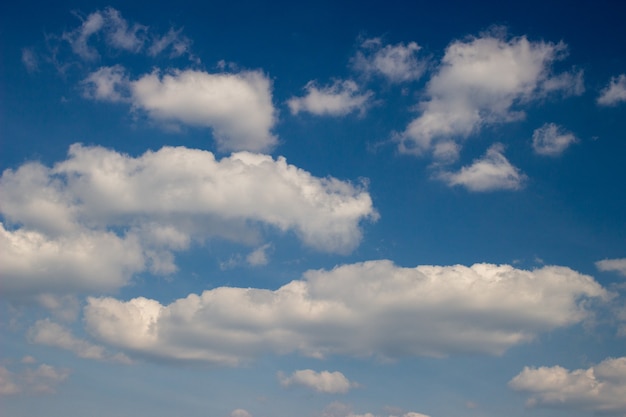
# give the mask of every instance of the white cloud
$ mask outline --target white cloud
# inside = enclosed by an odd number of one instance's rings
[[[35,368],[27,367],[22,369],[18,372],[13,372],[0,365],[0,395],[12,395],[22,393],[54,393],[57,385],[58,385],[67,379],[69,375],[69,371],[65,369],[60,369],[46,364],[42,364]]]
[[[571,371],[559,366],[549,367],[525,367],[523,371],[509,382],[509,386],[516,391],[526,392],[530,395],[527,405],[533,407],[545,406],[577,410],[586,410],[596,412],[626,412],[626,357],[619,358],[609,358],[598,364],[587,369],[579,369]]]
[[[319,392],[334,394],[345,393],[357,385],[349,380],[340,372],[332,372],[326,371],[318,372],[308,369],[294,371],[289,377],[279,372],[278,377],[282,386],[287,387],[294,385],[300,385]]]
[[[308,112],[316,115],[343,116],[356,111],[362,114],[366,111],[373,94],[371,91],[361,92],[358,86],[354,81],[348,80],[342,81],[337,79],[333,84],[323,87],[318,87],[316,82],[312,81],[308,83],[305,87],[307,94],[303,97],[293,97],[287,102],[292,114],[297,114],[300,112]]]
[[[510,163],[503,154],[503,146],[500,144],[495,144],[490,147],[484,157],[476,160],[469,166],[464,167],[456,173],[446,172],[439,174],[440,178],[446,182],[451,186],[461,185],[474,192],[484,192],[498,190],[516,190],[522,187],[526,177],[521,171]]]
[[[223,73],[211,74],[206,72],[190,70],[176,71],[163,75],[156,72],[145,75],[131,82],[122,66],[102,67],[91,74],[83,81],[84,95],[88,98],[116,102],[129,100],[135,110],[144,110],[152,119],[166,123],[180,123],[186,125],[211,128],[219,149],[225,151],[233,151],[246,150],[256,152],[271,150],[277,143],[277,137],[270,132],[276,121],[276,112],[272,103],[272,88],[270,80],[260,71],[244,71],[237,73]]]
[[[545,267],[530,272],[503,265],[477,264],[471,267],[465,266],[401,268],[388,261],[372,261],[337,267],[330,271],[308,271],[302,280],[295,280],[273,291],[264,289],[221,287],[179,299],[168,305],[141,297],[123,301],[112,298],[89,298],[83,313],[87,329],[98,340],[132,354],[156,359],[204,361],[235,365],[266,353],[285,354],[294,352],[313,357],[322,357],[333,354],[366,357],[394,358],[419,355],[442,356],[460,353],[501,354],[512,346],[532,340],[537,334],[580,322],[588,316],[584,306],[588,298],[608,299],[608,294],[592,278],[563,267]]]
[[[616,77],[612,77],[610,83],[602,90],[601,95],[597,98],[597,103],[604,106],[613,106],[625,101],[626,101],[626,74],[621,74]]]
[[[27,163],[15,170],[6,170],[0,179],[0,209],[6,224],[0,223],[0,273],[5,279],[3,291],[9,293],[51,293],[82,291],[109,291],[127,284],[132,275],[148,268],[156,274],[176,271],[172,251],[186,250],[191,243],[213,237],[220,237],[251,245],[258,244],[261,224],[282,232],[293,231],[304,244],[322,251],[348,253],[361,242],[360,221],[378,218],[370,196],[363,187],[332,178],[317,178],[279,158],[243,152],[217,161],[211,152],[184,148],[164,148],[135,158],[102,148],[72,145],[68,159],[49,168],[37,163]],[[252,260],[261,261],[260,252]]]
[[[572,144],[577,142],[577,138],[570,132],[565,131],[563,128],[553,123],[545,123],[545,124],[533,132],[532,141],[532,145],[536,154],[547,156],[559,156]]]
[[[39,67],[39,62],[38,58],[36,54],[32,48],[23,48],[22,51],[22,57],[21,55],[22,62],[28,72],[30,73],[38,71]]]
[[[419,154],[433,150],[439,142],[459,142],[488,125],[509,122],[523,118],[526,114],[518,107],[554,91],[561,91],[566,94],[580,93],[582,73],[552,76],[550,72],[551,63],[564,57],[566,46],[561,43],[531,42],[525,37],[509,39],[493,35],[484,35],[464,41],[456,41],[448,46],[437,71],[428,82],[426,89],[428,99],[419,103],[420,116],[413,120],[398,138],[401,152]]]
[[[85,20],[81,18],[82,22],[81,26],[69,32],[64,32],[61,37],[61,38],[69,43],[74,53],[81,57],[83,59],[89,61],[93,61],[99,58],[99,54],[96,49],[89,45],[88,42],[90,37],[102,30],[105,25],[105,18],[100,11],[96,11],[96,12],[89,14]]]
[[[347,405],[340,402],[334,402],[327,406],[321,415],[321,417],[384,417],[382,416],[377,416],[371,413],[359,414],[354,413],[351,407]],[[424,414],[413,412],[407,412],[402,414],[388,414],[388,417],[430,417]]]
[[[147,52],[151,56],[157,56],[169,48],[170,50],[170,57],[174,58],[190,53],[191,40],[182,34],[182,29],[176,30],[172,28],[165,35],[159,36],[155,36]]]
[[[247,410],[243,409],[236,409],[231,412],[230,417],[252,417],[252,413],[251,415]]]
[[[81,358],[101,360],[105,360],[128,363],[129,359],[124,355],[112,355],[106,352],[105,348],[82,339],[76,338],[70,330],[45,318],[44,320],[38,320],[29,330],[29,340],[33,343],[60,348],[71,351]]]
[[[253,266],[257,266],[266,265],[269,261],[267,252],[272,249],[272,245],[268,243],[261,246],[257,248],[253,251],[246,257],[246,261],[249,265]]]
[[[626,276],[626,258],[618,258],[616,259],[607,259],[599,261],[595,263],[596,267],[601,271],[612,271],[617,272],[621,275]]]
[[[386,78],[390,83],[399,83],[417,80],[420,78],[426,69],[426,62],[417,58],[417,53],[421,48],[416,42],[411,42],[406,45],[402,43],[383,46],[381,38],[371,38],[362,42],[360,51],[358,51],[352,61],[352,65],[355,70],[363,73],[366,77],[379,76]]]

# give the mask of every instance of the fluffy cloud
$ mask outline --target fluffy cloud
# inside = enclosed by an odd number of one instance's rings
[[[17,372],[13,372],[0,365],[0,395],[12,395],[22,393],[54,393],[57,385],[68,379],[69,371],[65,369],[59,369],[46,364],[42,364],[37,367],[25,367]]]
[[[318,392],[335,394],[340,393],[345,393],[357,385],[349,380],[340,372],[332,372],[326,371],[318,372],[308,369],[304,370],[298,370],[294,372],[289,377],[279,372],[278,377],[282,386],[287,387],[294,385],[300,385],[314,390]]]
[[[102,342],[136,355],[158,359],[202,361],[234,365],[266,353],[283,354],[294,352],[313,357],[336,354],[366,357],[394,358],[417,355],[442,356],[459,353],[501,354],[512,346],[532,340],[536,334],[580,322],[588,316],[582,300],[590,298],[604,298],[609,295],[592,278],[563,267],[546,267],[532,271],[521,270],[505,265],[478,264],[471,266],[421,266],[414,268],[397,267],[389,261],[373,261],[337,267],[330,271],[308,271],[302,280],[295,280],[275,290],[221,287],[179,299],[168,305],[142,297],[124,301],[111,298],[89,298],[84,317],[88,331]]]
[[[503,146],[500,144],[495,144],[489,148],[485,156],[476,160],[469,166],[464,167],[459,171],[455,173],[445,172],[440,174],[440,178],[446,182],[451,186],[461,185],[474,192],[482,192],[498,190],[515,190],[521,188],[526,178],[526,176],[517,168],[510,163],[503,154]]]
[[[46,293],[73,290],[111,290],[126,284],[132,275],[147,268],[156,273],[168,273],[176,270],[171,252],[187,249],[192,242],[215,236],[249,244],[257,243],[259,238],[257,225],[264,224],[281,231],[292,231],[307,245],[323,251],[345,253],[354,249],[361,240],[360,221],[377,218],[370,195],[362,188],[333,178],[317,178],[279,158],[243,152],[217,161],[211,152],[178,147],[167,147],[135,158],[102,148],[72,145],[68,159],[49,168],[37,163],[27,163],[15,170],[6,170],[0,179],[0,210],[6,222],[17,227],[7,227],[0,223],[0,274],[6,279],[2,290],[14,293],[34,291]],[[261,261],[260,252],[251,261]]]
[[[614,271],[626,277],[626,258],[620,258],[618,259],[607,259],[599,261],[595,263],[596,267],[601,271]]]
[[[331,85],[319,88],[314,81],[309,82],[305,87],[307,94],[303,97],[293,97],[287,102],[292,114],[297,114],[300,112],[308,112],[317,115],[343,116],[358,110],[362,114],[365,112],[373,95],[371,91],[361,93],[356,83],[350,80],[343,81],[337,80]]]
[[[178,123],[186,125],[211,128],[219,149],[225,151],[233,151],[246,150],[256,152],[271,150],[277,143],[277,138],[270,132],[276,121],[275,110],[272,103],[271,81],[261,71],[244,71],[237,73],[220,73],[214,74],[194,70],[174,71],[164,75],[157,72],[145,75],[131,82],[123,67],[118,66],[101,68],[88,76],[83,82],[85,96],[92,99],[110,101],[129,101],[135,109],[145,111],[152,119],[165,123]]]
[[[429,81],[426,88],[427,99],[419,104],[420,116],[413,120],[398,138],[401,152],[420,154],[435,149],[440,142],[459,142],[487,125],[518,120],[525,116],[518,106],[557,90],[569,94],[581,93],[581,74],[551,76],[550,65],[564,56],[566,47],[561,43],[531,42],[525,37],[509,39],[493,35],[486,35],[463,41],[456,41],[448,46],[437,72]]]
[[[613,77],[610,82],[601,93],[597,100],[598,104],[605,106],[613,106],[625,101],[626,101],[626,74],[621,74],[617,77]]]
[[[547,156],[559,156],[572,144],[577,142],[577,138],[570,132],[565,131],[563,128],[553,123],[545,123],[545,124],[533,132],[532,141],[532,145],[536,154]]]
[[[426,65],[425,61],[418,59],[417,54],[421,47],[414,42],[407,44],[400,43],[395,45],[383,45],[381,38],[373,38],[362,41],[361,48],[352,60],[352,65],[355,70],[361,72],[367,77],[376,76],[380,76],[393,83],[398,83],[411,81],[419,79],[426,69]]]
[[[589,368],[570,371],[560,366],[535,368],[527,367],[508,383],[513,390],[529,393],[530,397],[527,404],[532,407],[544,406],[578,410],[587,410],[597,412],[626,412],[626,357],[607,359],[595,366]]]

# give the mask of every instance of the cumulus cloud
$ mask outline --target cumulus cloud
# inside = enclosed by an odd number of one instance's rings
[[[352,65],[355,70],[363,73],[366,77],[379,76],[384,78],[393,83],[399,83],[417,80],[420,78],[426,69],[426,61],[417,58],[417,54],[421,48],[417,43],[413,42],[406,44],[401,43],[394,45],[383,45],[381,38],[371,38],[362,42],[360,49],[352,60]]]
[[[124,301],[108,297],[89,298],[83,313],[87,329],[98,340],[132,354],[155,359],[201,361],[234,365],[268,353],[279,354],[296,353],[319,358],[334,354],[363,357],[396,358],[415,355],[440,356],[462,353],[501,354],[512,346],[532,340],[537,334],[577,323],[587,318],[584,300],[609,296],[592,278],[567,268],[550,266],[531,271],[487,264],[401,268],[388,261],[371,261],[337,267],[332,270],[308,271],[301,280],[295,280],[275,290],[221,287],[179,299],[167,305],[142,297]]]
[[[104,347],[92,343],[86,340],[75,337],[69,329],[48,319],[38,320],[29,330],[29,340],[33,343],[54,347],[71,351],[81,358],[101,360],[105,360],[128,363],[129,359],[124,355],[112,355],[107,352]]]
[[[576,410],[586,410],[596,412],[626,412],[626,357],[619,358],[609,358],[598,364],[587,369],[579,369],[570,371],[560,366],[548,367],[525,367],[523,371],[510,381],[509,385],[513,390],[528,393],[529,397],[527,405],[531,407],[541,407],[560,408]]]
[[[47,393],[54,393],[58,385],[67,379],[70,373],[68,369],[60,369],[46,364],[42,364],[37,367],[24,367],[18,371],[14,372],[0,365],[0,395],[12,395],[22,393],[36,393],[40,394]]]
[[[545,124],[533,132],[532,141],[532,145],[536,154],[547,156],[559,156],[572,144],[577,142],[577,138],[570,132],[565,131],[562,127],[552,123],[545,123]]]
[[[579,85],[582,74],[576,76],[552,75],[550,70],[552,63],[564,57],[567,48],[562,43],[532,42],[525,37],[506,39],[501,36],[487,34],[462,41],[456,41],[448,46],[437,71],[428,82],[426,89],[427,99],[418,104],[420,113],[398,137],[400,152],[420,154],[434,150],[438,143],[452,141],[458,144],[467,137],[480,131],[484,126],[522,119],[525,115],[520,107],[534,99],[559,91],[565,94],[580,93]]]
[[[595,263],[596,267],[601,271],[608,271],[617,272],[621,275],[626,276],[626,258],[618,258],[616,259],[607,259],[599,261]]]
[[[293,115],[297,114],[301,112],[308,112],[316,115],[343,116],[353,112],[357,111],[363,114],[367,109],[373,96],[371,91],[360,92],[358,85],[353,80],[336,80],[333,84],[319,88],[316,82],[312,81],[305,86],[306,94],[304,97],[292,97],[287,103]]]
[[[152,119],[165,123],[179,123],[184,125],[211,128],[219,150],[232,151],[246,150],[255,152],[268,151],[277,144],[277,138],[271,132],[276,120],[276,112],[272,103],[272,91],[271,81],[260,71],[244,71],[237,73],[210,73],[192,70],[176,71],[166,74],[155,72],[141,76],[139,79],[131,81],[122,66],[102,67],[88,76],[83,82],[84,94],[87,98],[116,102],[125,100],[130,102],[135,110],[145,111]]]
[[[495,144],[490,147],[485,156],[476,160],[469,166],[464,167],[459,171],[454,173],[448,172],[444,172],[440,174],[440,178],[446,182],[449,186],[461,185],[474,192],[483,192],[499,190],[516,190],[522,187],[526,177],[521,171],[510,163],[503,154],[504,147],[500,144]]]
[[[626,101],[626,74],[620,74],[619,76],[613,77],[609,83],[602,91],[600,96],[598,97],[597,102],[599,105],[608,106],[614,106],[622,102]]]
[[[287,387],[294,385],[300,385],[319,392],[334,394],[345,393],[357,385],[346,378],[342,373],[337,371],[333,372],[326,371],[318,372],[308,369],[295,371],[289,376],[279,372],[278,377],[282,386]]]
[[[179,147],[167,147],[155,152],[150,151],[136,158],[99,147],[72,145],[67,159],[50,168],[38,163],[27,163],[14,170],[6,170],[0,179],[0,212],[8,225],[0,223],[0,274],[5,278],[3,289],[5,293],[35,292],[55,294],[64,291],[108,291],[125,285],[133,274],[149,268],[153,273],[167,273],[176,271],[172,251],[186,250],[192,242],[218,237],[248,244],[258,244],[261,224],[279,231],[295,233],[307,246],[327,252],[348,253],[361,242],[361,221],[378,218],[366,188],[332,178],[318,178],[288,163],[285,159],[243,152],[218,160],[210,152]],[[262,259],[260,252],[250,259],[259,263]]]

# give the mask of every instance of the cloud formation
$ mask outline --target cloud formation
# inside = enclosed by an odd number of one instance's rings
[[[358,385],[349,380],[340,372],[334,372],[324,371],[318,372],[308,369],[294,371],[289,377],[281,372],[277,375],[282,386],[287,387],[294,385],[298,385],[303,386],[321,393],[339,394],[348,392],[352,388]]]
[[[531,42],[525,37],[507,39],[502,36],[488,34],[461,41],[456,41],[448,46],[437,71],[431,78],[426,87],[426,99],[419,103],[419,114],[398,137],[400,152],[418,154],[432,151],[437,159],[454,160],[454,154],[438,151],[438,147],[450,148],[450,142],[458,144],[471,135],[477,133],[485,126],[519,120],[526,116],[520,106],[551,93],[578,94],[582,92],[582,73],[566,73],[553,76],[550,70],[552,63],[565,57],[566,47],[563,43]]]
[[[343,116],[353,112],[357,111],[361,114],[364,114],[373,96],[372,91],[361,92],[357,84],[351,80],[336,80],[333,84],[323,87],[318,87],[316,82],[312,81],[305,86],[306,94],[304,97],[293,97],[287,101],[289,107],[292,114],[297,114],[301,112],[306,112],[321,116]]]
[[[469,166],[464,167],[459,171],[454,173],[450,172],[444,172],[439,174],[440,179],[444,181],[450,186],[463,186],[470,191],[477,192],[483,192],[499,190],[516,190],[522,187],[527,177],[507,160],[503,153],[504,147],[500,144],[495,144],[488,149],[486,155],[476,160]]]
[[[596,412],[626,412],[626,357],[607,359],[598,364],[587,369],[579,369],[571,371],[559,366],[549,367],[525,367],[523,371],[510,381],[509,385],[513,390],[528,393],[530,397],[526,404],[531,407],[552,407],[576,410],[584,410]]]
[[[561,155],[570,145],[575,143],[578,141],[574,134],[565,130],[560,126],[553,123],[546,123],[539,128],[535,129],[532,136],[532,145],[535,152],[540,155],[553,157]]]
[[[154,273],[168,273],[176,271],[172,251],[186,250],[192,242],[218,237],[248,244],[258,244],[261,224],[279,231],[295,233],[305,245],[325,252],[348,253],[361,242],[361,221],[378,217],[366,188],[333,178],[318,178],[288,163],[283,157],[276,159],[266,155],[241,152],[217,161],[211,152],[179,147],[165,147],[158,151],[132,157],[99,147],[86,147],[78,144],[70,147],[68,158],[51,168],[35,162],[24,164],[16,170],[6,170],[0,179],[0,212],[7,224],[0,224],[0,273],[5,279],[3,291],[11,293],[111,290],[125,285],[133,274],[148,268]],[[263,260],[260,252],[250,260],[259,263]]]
[[[277,143],[277,138],[271,131],[276,121],[276,112],[272,103],[272,86],[270,80],[260,71],[244,71],[236,73],[210,73],[192,70],[176,70],[166,74],[161,74],[157,71],[141,76],[138,80],[131,81],[122,66],[103,67],[89,75],[83,82],[85,96],[92,99],[115,102],[128,101],[134,109],[144,111],[152,119],[166,124],[171,123],[192,126],[211,128],[218,148],[223,151],[241,151],[264,152],[272,149]]]
[[[622,102],[626,101],[626,74],[620,74],[619,76],[613,77],[609,83],[602,91],[600,95],[597,100],[597,104],[605,106],[613,106],[617,105]]]
[[[399,83],[413,81],[418,79],[422,76],[426,69],[426,61],[418,59],[417,55],[421,48],[417,43],[411,42],[407,44],[401,43],[394,45],[383,45],[381,38],[371,38],[363,41],[360,46],[360,49],[352,59],[351,62],[353,69],[363,74],[368,78],[375,76],[381,77],[392,83]]]
[[[332,270],[307,271],[302,280],[295,280],[275,290],[221,287],[188,296],[167,305],[142,297],[124,301],[108,297],[89,298],[83,314],[87,329],[97,340],[133,355],[162,360],[199,361],[235,365],[266,353],[285,354],[293,352],[319,358],[331,355],[390,358],[421,355],[438,356],[466,353],[501,354],[512,346],[532,340],[537,334],[580,322],[587,317],[583,300],[608,297],[606,291],[591,278],[564,267],[546,267],[532,271],[521,270],[505,265],[478,264],[471,266],[419,266],[415,268],[399,268],[389,261],[372,261],[336,267]]]
[[[57,386],[68,378],[70,372],[66,369],[61,369],[45,364],[41,364],[36,367],[29,366],[23,367],[18,371],[12,371],[3,366],[0,366],[0,396],[5,396],[23,393],[50,394],[55,392]],[[24,361],[25,364],[32,364],[33,361]]]
[[[595,262],[596,267],[601,271],[612,271],[617,272],[621,275],[626,277],[626,258],[618,258],[614,259],[607,259]]]

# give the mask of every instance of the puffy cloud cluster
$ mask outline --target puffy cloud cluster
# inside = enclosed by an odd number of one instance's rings
[[[362,114],[366,111],[373,95],[372,91],[361,92],[358,86],[354,81],[348,80],[343,81],[337,80],[332,84],[321,88],[317,86],[316,82],[312,81],[305,86],[306,94],[304,97],[293,97],[287,102],[292,114],[297,114],[301,112],[308,112],[316,115],[343,116],[356,111]]]
[[[101,56],[97,49],[90,41],[99,37],[103,39],[106,47],[115,50],[120,50],[132,53],[145,53],[151,56],[156,56],[169,50],[169,57],[178,57],[189,53],[191,41],[181,33],[182,31],[171,28],[165,35],[151,32],[148,26],[137,23],[130,25],[122,16],[118,10],[110,7],[103,10],[98,10],[85,17],[78,16],[82,21],[80,26],[61,35],[61,39],[69,44],[74,53],[84,60],[89,61],[95,61]]]
[[[553,123],[545,123],[545,124],[533,132],[532,141],[532,145],[536,154],[547,156],[559,156],[572,144],[577,142],[577,138],[570,132],[565,131],[563,128]]]
[[[602,90],[601,95],[597,98],[597,103],[604,106],[613,106],[617,105],[622,102],[626,101],[626,74],[620,74],[619,76],[613,77],[607,86]]]
[[[338,393],[345,393],[358,384],[352,382],[340,372],[332,372],[326,371],[318,372],[308,369],[294,371],[289,377],[279,372],[278,377],[282,386],[287,387],[294,385],[300,385],[314,390],[318,392],[335,394]]]
[[[266,225],[280,231],[292,231],[308,246],[324,251],[346,253],[355,248],[361,240],[360,221],[377,218],[370,196],[362,187],[332,178],[317,178],[279,158],[243,152],[217,161],[211,152],[179,147],[166,147],[134,158],[100,147],[85,147],[79,144],[71,146],[68,158],[51,168],[35,162],[25,164],[14,170],[6,170],[0,179],[0,211],[7,224],[0,224],[1,271],[4,293],[47,293],[114,289],[126,284],[133,274],[148,268],[155,273],[168,273],[175,270],[172,251],[186,250],[193,241],[214,237],[220,237],[248,244],[258,243],[260,225]],[[250,257],[249,262],[259,264],[266,262],[266,246]]]
[[[438,176],[450,186],[464,186],[469,190],[475,192],[484,192],[498,190],[515,190],[522,187],[526,179],[526,175],[522,173],[519,169],[512,165],[503,154],[504,147],[500,144],[495,144],[488,149],[485,156],[476,160],[470,165],[462,168],[457,172],[443,172]]]
[[[419,154],[432,151],[436,158],[454,160],[455,153],[449,151],[469,136],[481,130],[484,126],[518,120],[525,116],[518,106],[550,93],[559,91],[565,94],[580,94],[582,90],[582,73],[565,73],[553,76],[550,70],[552,63],[564,57],[566,47],[563,43],[531,42],[525,36],[506,40],[503,36],[487,35],[454,42],[448,46],[437,71],[428,82],[426,88],[427,99],[419,103],[420,115],[409,124],[403,133],[398,136],[400,152]]]
[[[442,356],[458,353],[500,354],[512,346],[531,340],[539,333],[580,322],[587,317],[584,299],[608,297],[607,293],[592,278],[563,267],[546,267],[532,271],[521,270],[505,265],[478,264],[471,266],[421,266],[414,268],[401,268],[388,261],[372,261],[336,267],[332,270],[308,271],[302,280],[295,280],[275,290],[248,288],[220,287],[177,300],[168,305],[141,297],[123,301],[108,297],[89,299],[83,313],[87,329],[96,339],[132,354],[155,359],[201,361],[234,365],[266,353],[283,354],[294,352],[313,357],[322,357],[333,354],[390,358],[419,355]]]
[[[272,103],[272,88],[270,80],[260,71],[244,71],[237,73],[210,73],[193,70],[176,71],[166,74],[153,73],[144,75],[136,80],[131,80],[122,66],[103,67],[89,75],[83,82],[85,96],[94,99],[114,102],[127,101],[136,109],[144,111],[153,119],[166,124],[179,124],[211,128],[219,149],[225,151],[237,151],[244,150],[256,152],[268,151],[277,144],[277,138],[271,132],[276,120],[275,110]]]
[[[532,407],[553,407],[578,410],[587,410],[595,412],[626,412],[626,357],[619,358],[609,358],[598,364],[587,369],[579,369],[570,371],[560,366],[535,368],[526,366],[523,371],[509,382],[509,386],[514,390],[530,394],[527,404]]]
[[[402,43],[383,46],[381,38],[371,38],[362,42],[361,47],[352,60],[352,65],[355,70],[361,72],[367,77],[377,76],[382,77],[393,83],[399,83],[417,80],[422,76],[426,69],[426,61],[417,58],[417,54],[421,48],[416,42],[411,42],[406,45]]]

